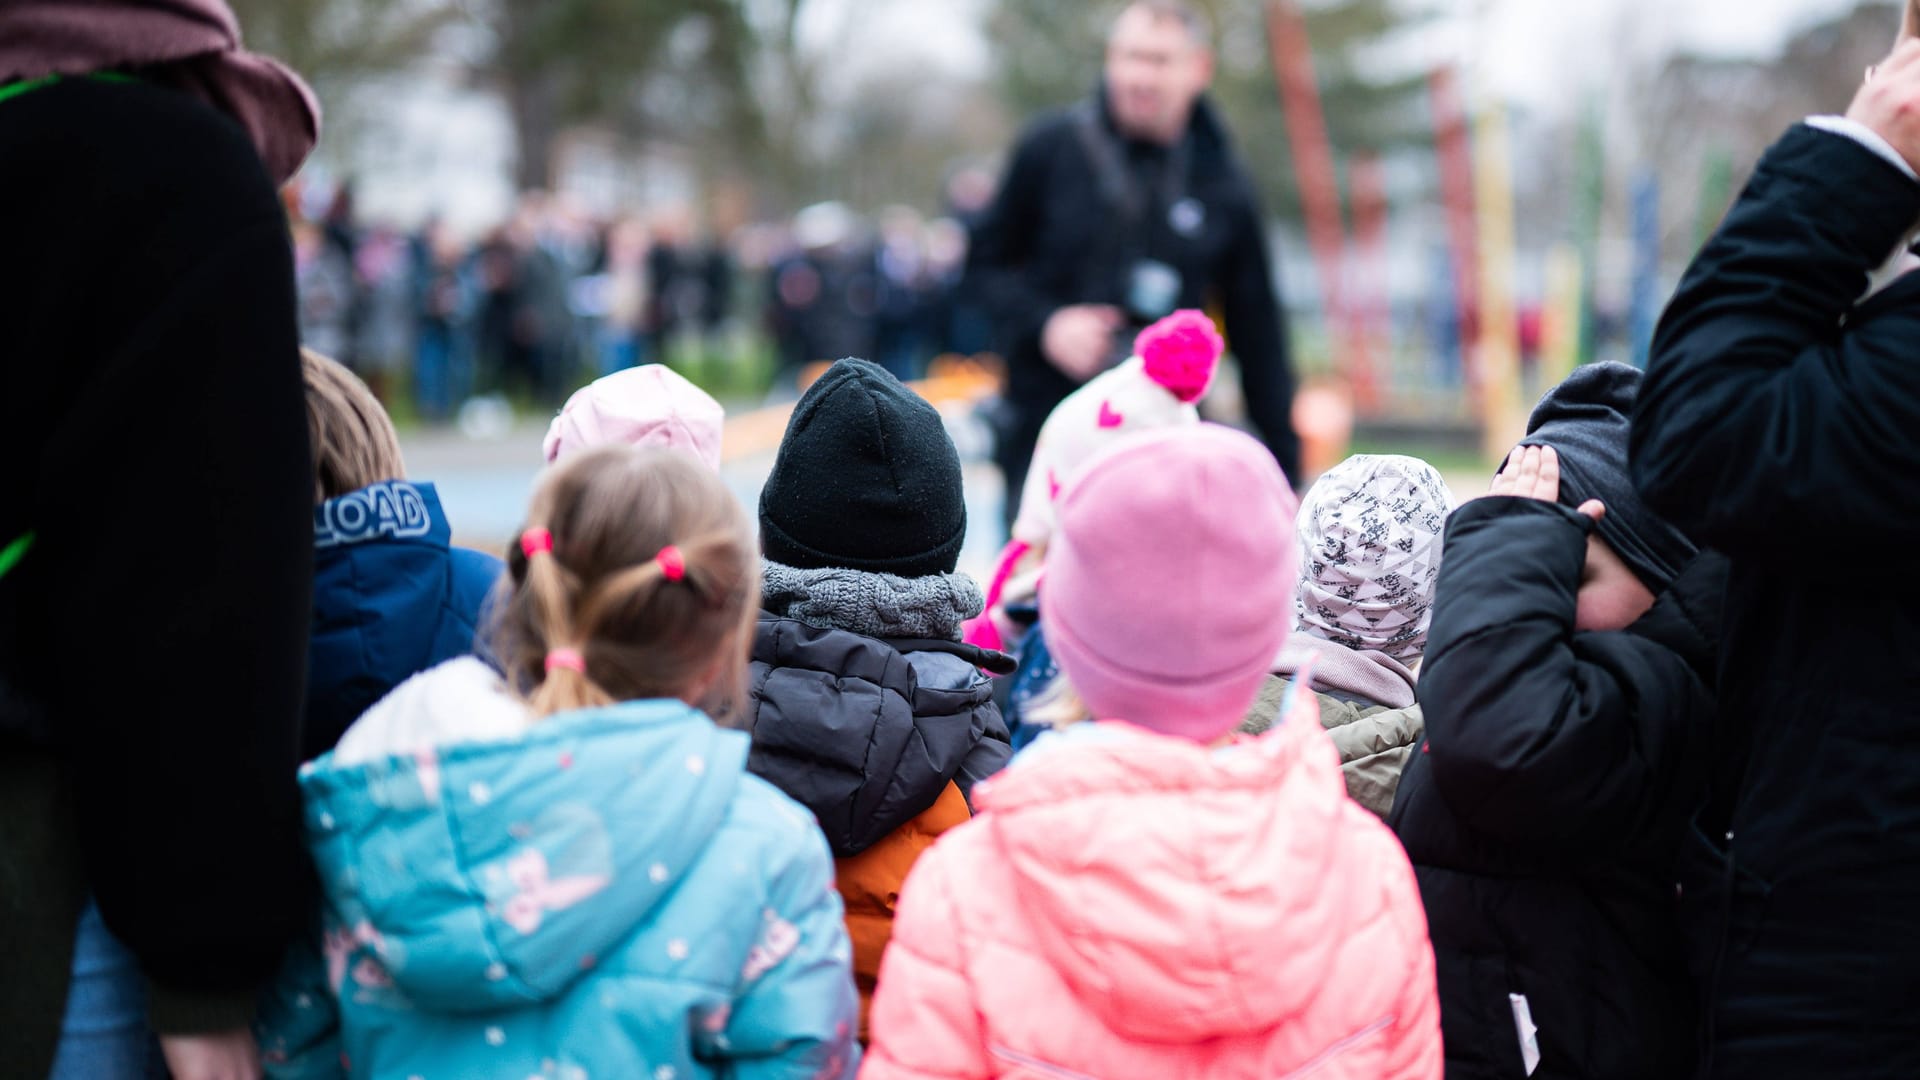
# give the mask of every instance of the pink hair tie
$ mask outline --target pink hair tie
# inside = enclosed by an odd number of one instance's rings
[[[655,559],[667,580],[677,583],[685,579],[686,567],[683,555],[676,545],[668,545],[660,550]]]
[[[552,533],[546,528],[535,527],[527,529],[521,534],[520,541],[521,549],[526,558],[530,560],[536,555],[542,553],[553,553],[554,543]]]
[[[579,650],[568,648],[550,649],[545,658],[545,669],[550,674],[558,669],[570,670],[584,675],[586,671],[585,659]]]

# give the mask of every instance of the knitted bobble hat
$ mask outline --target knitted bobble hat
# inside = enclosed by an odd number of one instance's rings
[[[1136,337],[1135,356],[1088,382],[1057,405],[1042,428],[1022,495],[1020,515],[1013,527],[1014,540],[1043,549],[1056,529],[1056,499],[1077,470],[1101,450],[1124,438],[1167,427],[1199,424],[1197,405],[1210,388],[1225,344],[1209,318],[1198,310],[1181,310],[1147,327]]]
[[[843,568],[913,577],[954,572],[966,530],[963,478],[957,452],[938,410],[879,366],[851,357],[833,364],[798,402],[761,495],[759,518],[763,551],[770,560],[801,569]]]

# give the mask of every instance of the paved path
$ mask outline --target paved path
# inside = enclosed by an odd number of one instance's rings
[[[436,483],[459,543],[500,553],[518,529],[542,465],[541,443],[546,422],[524,422],[497,438],[475,440],[452,428],[419,429],[402,439],[409,475]],[[998,471],[989,464],[990,437],[961,390],[935,384],[931,395],[940,402],[963,463],[968,506],[969,528],[959,567],[984,582],[1006,537],[1001,523],[1003,483]],[[791,410],[791,404],[756,408],[744,403],[728,411],[722,476],[752,516]],[[1484,494],[1490,477],[1484,473],[1450,472],[1447,478],[1456,500]]]
[[[402,445],[409,476],[435,483],[453,528],[456,543],[500,553],[524,521],[523,516],[543,466],[541,446],[545,425],[521,424],[497,439],[472,439],[453,428],[419,429],[404,436]],[[1005,537],[1000,525],[1003,484],[997,471],[987,464],[987,436],[963,405],[948,408],[949,427],[962,454],[968,500],[969,530],[960,566],[980,579],[989,573]],[[787,418],[784,409],[743,414],[729,424],[722,476],[752,516]]]

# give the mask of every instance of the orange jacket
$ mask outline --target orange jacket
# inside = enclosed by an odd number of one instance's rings
[[[894,913],[902,885],[917,858],[943,833],[969,820],[972,814],[959,788],[949,781],[934,805],[858,855],[836,860],[837,885],[845,906],[847,927],[852,944],[854,973],[861,1000],[860,1040],[868,1040],[868,1016],[882,958],[892,932]]]

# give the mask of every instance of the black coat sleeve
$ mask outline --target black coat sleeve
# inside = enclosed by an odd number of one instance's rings
[[[297,340],[291,253],[287,230],[264,175],[256,175],[196,242],[167,243],[135,254],[154,270],[140,316],[99,361],[86,395],[55,432],[46,456],[34,513],[40,573],[57,584],[45,632],[56,673],[56,706],[77,793],[83,853],[91,887],[108,926],[130,947],[153,986],[153,1021],[161,1031],[209,1030],[245,1024],[255,986],[275,971],[289,941],[308,923],[312,890],[296,781],[310,612],[313,486]]]
[[[1849,317],[1869,277],[1920,217],[1920,185],[1851,139],[1802,126],[1791,131],[1766,155],[1724,224],[1695,260],[1662,318],[1636,411],[1631,448],[1633,477],[1648,503],[1706,543],[1726,551],[1803,551],[1828,536],[1862,531],[1895,543],[1920,541],[1920,369],[1913,352],[1920,339],[1920,312],[1898,308],[1865,320]]]
[[[1467,503],[1449,522],[1430,638],[1419,686],[1433,784],[1448,808],[1466,825],[1494,838],[1605,846],[1639,834],[1670,804],[1693,725],[1712,720],[1700,715],[1697,676],[1680,655],[1629,632],[1575,634],[1576,597],[1582,578],[1589,526],[1579,514],[1555,504],[1519,498],[1486,498]]]
[[[1225,256],[1219,277],[1228,343],[1239,364],[1249,417],[1292,483],[1301,485],[1299,447],[1291,416],[1294,384],[1285,320],[1272,273],[1263,219],[1250,188],[1236,218],[1234,239]]]
[[[1053,140],[1044,124],[1027,133],[1016,146],[995,198],[972,230],[968,259],[968,279],[991,313],[998,345],[1004,356],[1041,355],[1040,338],[1048,318],[1066,302],[1050,294],[1039,283],[1035,265],[1040,256],[1037,239],[1049,177]]]

